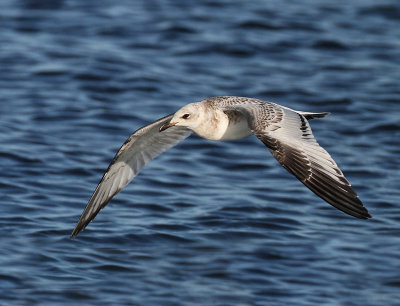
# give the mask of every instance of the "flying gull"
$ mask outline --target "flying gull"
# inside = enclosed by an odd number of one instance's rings
[[[100,210],[136,176],[142,168],[154,158],[187,137],[193,132],[204,138],[212,140],[230,140],[243,138],[254,134],[270,151],[280,164],[317,195],[338,209],[348,214],[361,219],[367,219],[371,217],[350,184],[327,151],[318,144],[312,133],[308,119],[325,117],[328,113],[314,113],[298,111],[270,102],[244,97],[225,96],[211,98],[198,102],[188,104],[176,112],[139,129],[129,137],[116,154],[95,190],[70,237],[75,237],[93,220]]]

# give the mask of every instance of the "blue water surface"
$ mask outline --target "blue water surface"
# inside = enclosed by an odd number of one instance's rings
[[[2,0],[0,4],[0,259],[0,305],[399,305],[400,293],[400,2],[396,0],[367,1],[243,1],[209,0],[205,1],[121,0],[80,1],[76,0]],[[212,142],[193,136],[155,160],[121,193],[116,197],[76,239],[70,240],[69,235],[93,191],[116,151],[129,135],[142,126],[176,110],[187,103],[218,95],[240,95],[269,100],[303,111],[330,111],[331,116],[311,121],[315,136],[337,161],[374,218],[366,221],[353,218],[335,209],[316,196],[278,165],[263,144],[254,137],[228,142]]]

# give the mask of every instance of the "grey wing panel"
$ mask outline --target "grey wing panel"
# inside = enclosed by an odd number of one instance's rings
[[[350,184],[328,152],[321,147],[317,142],[314,137],[308,122],[305,117],[299,114],[285,109],[282,121],[278,124],[278,128],[273,130],[269,127],[261,128],[255,131],[255,135],[266,145],[280,164],[297,178],[312,191],[327,202],[342,211],[357,218],[366,219],[371,217]]]
[[[191,131],[182,127],[172,127],[160,133],[159,128],[171,119],[173,115],[169,115],[154,122],[134,132],[121,147],[113,159],[85,208],[70,237],[74,237],[90,223],[101,209],[105,207],[112,198],[118,193],[138,174],[140,170],[154,158],[190,135]]]

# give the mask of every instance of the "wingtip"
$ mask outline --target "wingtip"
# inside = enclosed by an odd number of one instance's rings
[[[371,218],[372,218],[372,216],[364,206],[362,204],[361,209],[362,211],[359,212],[355,214],[349,214],[359,219],[362,219],[367,220]],[[352,212],[354,213],[354,211]],[[358,200],[358,197],[357,198]]]
[[[361,206],[363,210],[361,218],[366,220],[372,218],[372,216],[367,209],[363,204],[361,201],[360,201],[361,205]],[[357,199],[360,200],[359,197],[357,195]]]
[[[85,229],[83,228],[82,228],[78,225],[80,224],[76,225],[71,234],[70,235],[70,239],[72,239],[76,238],[79,233]]]
[[[369,214],[367,214],[365,215],[355,216],[356,218],[366,220],[370,219],[373,217]]]
[[[75,236],[77,236],[79,232],[76,232],[74,229],[70,235],[70,239],[73,239],[77,237]]]

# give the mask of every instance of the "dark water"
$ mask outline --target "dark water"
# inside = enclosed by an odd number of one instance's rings
[[[2,0],[0,6],[0,231],[0,305],[105,305],[399,305],[400,295],[400,85],[400,1],[294,1],[286,2],[250,1],[77,1]],[[272,100],[295,109],[333,112],[328,118],[312,121],[315,135],[338,162],[374,218],[367,221],[354,219],[334,209],[306,189],[281,168],[261,143],[254,138],[222,143],[192,137],[153,162],[74,240],[69,239],[69,234],[113,155],[130,133],[145,124],[174,111],[184,104],[214,95],[240,95]]]

